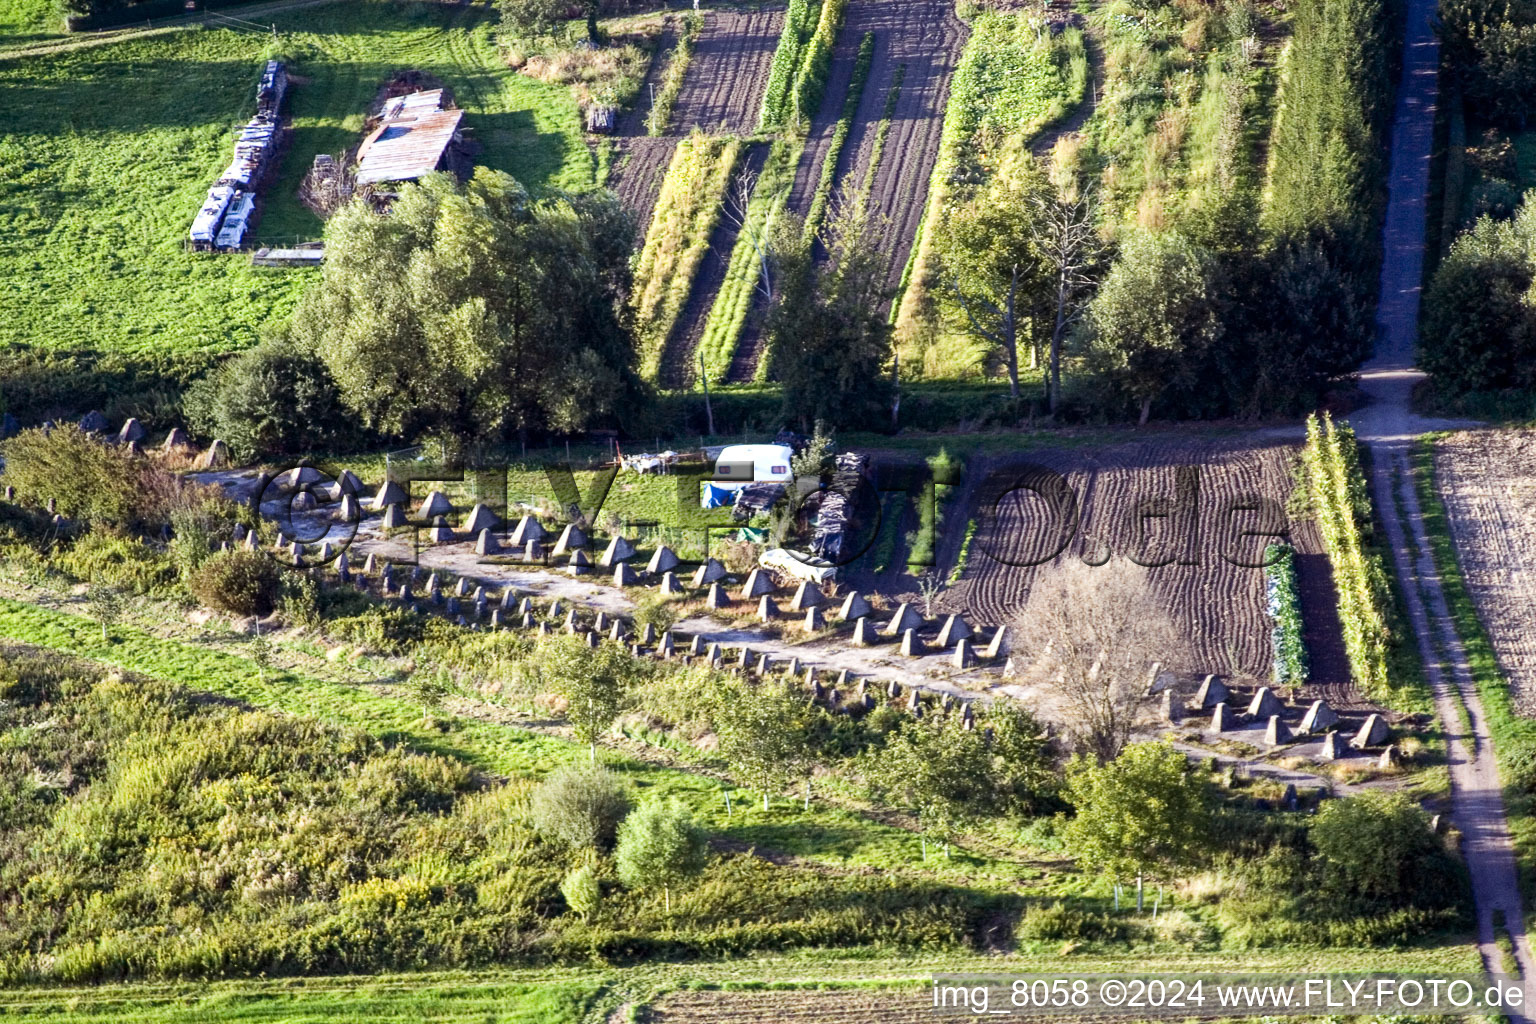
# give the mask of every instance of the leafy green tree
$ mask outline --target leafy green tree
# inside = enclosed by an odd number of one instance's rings
[[[242,462],[265,455],[292,454],[331,448],[352,432],[335,384],[324,362],[311,351],[302,349],[286,338],[276,338],[236,356],[190,387],[183,403],[190,427],[200,436],[223,439]]]
[[[1211,832],[1213,813],[1206,785],[1193,776],[1186,757],[1167,743],[1139,743],[1126,746],[1115,760],[1100,764],[1096,759],[1078,756],[1068,765],[1066,795],[1077,811],[1065,830],[1068,844],[1084,867],[1101,871],[1116,879],[1135,878],[1139,908],[1143,878],[1165,879],[1194,862]]]
[[[590,865],[583,865],[574,869],[565,876],[560,885],[560,891],[570,909],[584,919],[590,918],[599,909],[601,902],[601,891],[594,868]]]
[[[548,838],[576,850],[606,850],[612,846],[620,824],[631,808],[627,788],[613,775],[601,768],[569,766],[553,772],[534,791],[531,801],[531,819],[535,829]]]
[[[498,5],[503,28],[510,37],[536,37],[550,35],[563,23],[570,5],[566,0],[499,0]]]
[[[764,680],[756,685],[743,685],[727,695],[715,712],[720,751],[740,781],[761,792],[764,810],[768,810],[771,793],[784,790],[790,780],[802,773],[810,757],[808,744],[809,724],[809,702],[794,696],[786,685]]]
[[[1088,308],[1088,356],[1089,366],[1112,388],[1140,406],[1139,423],[1147,422],[1153,401],[1166,391],[1190,390],[1197,384],[1207,351],[1220,334],[1221,326],[1217,307],[1218,287],[1213,280],[1213,263],[1202,249],[1176,233],[1136,232],[1125,242],[1119,257]]]
[[[989,183],[943,218],[935,244],[950,295],[958,306],[967,331],[991,349],[992,359],[1005,369],[1013,399],[1019,396],[1020,340],[1030,343],[1030,366],[1037,365],[1041,332],[1036,322],[1045,318],[1045,298],[1051,284],[1049,270],[1036,243],[1037,220],[1053,187],[1026,152],[1018,159],[1004,161]]]
[[[265,679],[265,673],[272,665],[274,661],[274,646],[268,636],[262,633],[259,621],[249,642],[250,659],[256,666],[258,670],[258,681],[264,685]]]
[[[1445,260],[1439,265],[1425,296],[1420,335],[1419,363],[1438,383],[1457,391],[1536,387],[1536,312],[1529,293],[1536,276],[1536,205],[1527,200],[1511,222],[1482,217],[1471,231],[1458,238]]]
[[[592,649],[580,637],[564,635],[553,637],[539,648],[540,671],[566,703],[566,715],[580,741],[589,745],[591,761],[595,764],[597,740],[611,727],[628,703],[638,669],[636,661],[616,645],[606,642]]]
[[[997,701],[985,714],[981,724],[991,730],[992,786],[1000,811],[1028,817],[1040,813],[1054,800],[1059,789],[1059,782],[1051,752],[1051,741],[1044,726],[1027,710],[1014,701]]]
[[[1417,902],[1419,896],[1440,892],[1457,892],[1460,887],[1448,865],[1444,844],[1429,830],[1428,815],[1404,794],[1372,792],[1355,797],[1324,802],[1308,831],[1321,863],[1324,887],[1339,898],[1373,900],[1395,905]]]
[[[424,430],[456,448],[466,440],[539,430],[573,431],[626,408],[638,388],[633,341],[619,315],[628,285],[633,223],[609,192],[535,200],[507,175],[481,168],[462,187],[448,174],[433,174],[403,188],[388,215],[380,216],[363,200],[346,205],[326,226],[327,261],[320,283],[307,293],[290,327],[293,342],[319,354],[331,371],[344,404],[370,428],[398,436]]]
[[[995,809],[998,795],[994,782],[992,758],[982,731],[964,729],[958,719],[952,717],[934,721],[908,721],[879,749],[865,756],[865,777],[874,798],[915,814],[924,837],[924,857],[929,837],[943,843],[947,857],[951,840],[971,823]]]
[[[693,821],[685,807],[675,797],[665,801],[659,799],[648,801],[626,818],[620,828],[615,857],[619,878],[628,887],[641,890],[663,889],[666,910],[670,911],[670,890],[684,885],[701,874],[707,863],[707,836]]]
[[[776,269],[779,287],[766,322],[771,374],[782,383],[783,416],[804,428],[817,421],[834,428],[875,423],[888,406],[891,388],[882,371],[892,356],[892,329],[881,311],[886,303],[885,260],[868,238],[866,216],[857,203],[846,203],[820,235],[830,257],[818,263],[813,242],[804,238],[801,224],[792,216],[780,217],[769,243],[770,261]]]
[[[1530,98],[1536,87],[1536,6],[1527,0],[1445,0],[1438,6],[1443,65],[1450,73],[1450,77],[1459,84],[1469,109],[1480,117],[1507,126],[1524,128],[1530,118]]]

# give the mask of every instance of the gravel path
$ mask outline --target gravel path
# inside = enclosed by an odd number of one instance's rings
[[[1403,589],[1405,610],[1435,696],[1436,709],[1449,734],[1453,822],[1463,835],[1462,852],[1469,870],[1476,906],[1479,947],[1488,971],[1502,971],[1502,953],[1495,941],[1495,914],[1507,921],[1529,1002],[1534,963],[1527,935],[1511,838],[1487,719],[1471,675],[1467,657],[1450,617],[1424,526],[1409,458],[1414,437],[1428,431],[1468,425],[1416,416],[1410,405],[1413,388],[1425,375],[1413,368],[1422,275],[1430,160],[1438,85],[1438,47],[1433,28],[1435,0],[1409,0],[1402,81],[1394,112],[1389,177],[1389,201],[1384,226],[1377,351],[1362,373],[1362,387],[1373,403],[1350,420],[1372,455],[1371,487]],[[1462,728],[1457,696],[1471,719],[1470,733]],[[1510,1021],[1526,1021],[1525,1014],[1511,1013]]]

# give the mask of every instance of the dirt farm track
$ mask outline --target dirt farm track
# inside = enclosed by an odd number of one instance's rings
[[[1521,711],[1528,714],[1536,704],[1536,634],[1530,626],[1536,619],[1536,431],[1503,431],[1487,430],[1454,434],[1438,442],[1435,457],[1436,478],[1466,582]]]

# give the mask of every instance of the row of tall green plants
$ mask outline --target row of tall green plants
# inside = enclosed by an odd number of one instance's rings
[[[820,176],[805,223],[806,233],[813,234],[819,229],[827,211],[836,177],[836,169],[859,106],[872,64],[875,41],[875,33],[867,32],[861,41],[848,92],[838,121],[834,128],[820,171]]]
[[[809,43],[819,24],[823,0],[791,0],[786,10],[780,37],[770,68],[759,118],[759,131],[771,131],[783,127],[787,117],[798,112],[789,108],[797,102],[799,77]]]
[[[1305,641],[1295,562],[1295,550],[1288,544],[1269,545],[1265,552],[1265,573],[1267,609],[1272,624],[1273,678],[1278,684],[1304,685],[1309,677],[1309,661]]]
[[[710,237],[722,214],[722,207],[742,152],[742,142],[732,137],[713,137],[697,131],[679,143],[662,184],[646,239],[636,262],[633,295],[636,330],[640,337],[642,375],[653,380],[659,369],[663,351],[691,290],[693,279],[708,250]]]

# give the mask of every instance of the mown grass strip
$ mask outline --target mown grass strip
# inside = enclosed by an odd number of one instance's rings
[[[1445,508],[1437,491],[1434,459],[1436,436],[1430,435],[1416,441],[1411,456],[1423,524],[1450,616],[1467,658],[1468,665],[1492,735],[1494,751],[1504,785],[1505,805],[1517,857],[1522,891],[1528,900],[1536,896],[1536,819],[1532,818],[1533,800],[1528,776],[1536,749],[1536,722],[1519,714],[1487,632],[1468,590]]]
[[[647,117],[647,133],[652,136],[659,136],[665,133],[688,69],[695,44],[703,24],[702,17],[695,13],[685,16],[675,48],[670,56],[661,91],[657,94]]]
[[[782,138],[773,143],[750,199],[745,216],[728,264],[727,273],[708,314],[698,348],[709,380],[717,383],[725,378],[743,331],[761,275],[760,247],[765,244],[776,218],[784,209],[793,181],[794,171],[803,152],[803,143],[796,139]]]
[[[650,226],[635,269],[633,305],[641,349],[642,373],[649,379],[655,379],[667,341],[688,298],[694,277],[709,248],[710,238],[721,217],[722,203],[743,148],[736,138],[715,138],[696,132],[679,143],[662,185]]]
[[[838,163],[858,109],[872,64],[875,40],[874,32],[867,32],[861,42],[848,93],[845,99],[840,118],[835,127],[821,169],[817,187],[805,224],[806,237],[812,237],[819,230],[830,200]]]
[[[251,705],[356,728],[415,749],[456,758],[495,775],[540,777],[555,768],[588,756],[584,746],[510,726],[456,717],[442,730],[425,721],[421,705],[409,699],[320,679],[295,671],[268,669],[264,683],[254,662],[208,645],[193,645],[120,626],[104,641],[98,624],[88,618],[0,597],[0,636],[227,697]],[[1033,874],[1027,866],[959,851],[951,862],[936,858],[918,866],[919,837],[824,802],[804,811],[796,801],[776,800],[766,812],[752,800],[737,800],[728,814],[720,783],[707,777],[647,763],[608,749],[602,760],[629,776],[643,792],[682,798],[706,828],[729,839],[835,866],[872,866],[975,881],[978,871],[997,886],[1012,887]]]

